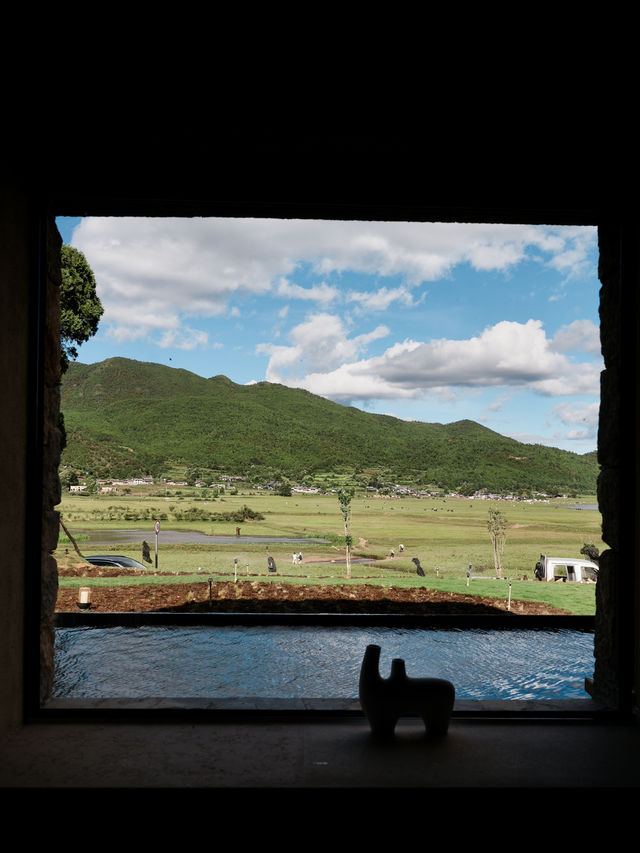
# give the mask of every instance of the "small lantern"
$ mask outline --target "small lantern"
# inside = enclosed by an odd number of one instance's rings
[[[87,610],[91,608],[91,588],[87,587],[80,587],[78,591],[78,596],[77,605],[79,609],[83,610]]]

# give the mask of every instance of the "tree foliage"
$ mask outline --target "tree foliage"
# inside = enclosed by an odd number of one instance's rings
[[[351,516],[351,503],[353,496],[353,490],[345,489],[340,489],[337,495],[341,513],[343,518],[345,537],[345,547],[347,578],[351,578],[351,560],[350,556],[351,552],[352,539],[350,530]]]
[[[502,578],[502,557],[506,540],[506,534],[507,520],[503,513],[497,509],[491,508],[489,511],[489,518],[487,524],[493,547],[494,563],[497,578]]]
[[[582,548],[580,549],[580,553],[585,556],[590,560],[598,564],[600,555],[599,549],[592,543],[584,543]]]
[[[71,360],[76,359],[78,354],[76,345],[83,343],[96,333],[104,309],[96,292],[96,284],[93,272],[82,252],[68,245],[63,245],[61,249],[61,271],[62,277],[60,293],[61,372],[65,373]]]
[[[60,472],[60,481],[62,489],[70,490],[71,485],[78,485],[78,477],[76,472],[70,469],[65,469]]]

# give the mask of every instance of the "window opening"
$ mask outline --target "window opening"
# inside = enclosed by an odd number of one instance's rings
[[[219,583],[286,584],[299,592],[312,566],[316,582],[353,589],[366,584],[379,590],[429,588],[465,596],[498,589],[510,606],[512,584],[538,592],[533,553],[556,543],[602,547],[595,497],[595,454],[600,370],[595,229],[587,227],[235,220],[57,219],[64,242],[82,250],[94,272],[105,311],[97,336],[81,346],[78,359],[63,382],[63,409],[68,438],[60,472],[65,488],[61,512],[84,556],[93,560],[94,609],[111,584],[99,558],[124,556],[147,564],[147,580],[157,565],[143,547],[160,543],[159,569],[182,574],[187,568],[209,604]],[[234,454],[228,447],[252,434],[257,408],[236,411],[230,397],[218,410],[216,440],[192,459],[183,451],[163,460],[153,426],[161,412],[165,437],[184,414],[162,391],[179,381],[191,382],[188,430],[201,440],[212,423],[201,416],[201,380],[215,382],[230,394],[277,388],[280,396],[267,401],[262,410],[291,424],[302,397],[339,405],[338,414],[365,422],[369,415],[403,438],[399,451],[367,465],[366,445],[379,452],[380,436],[362,429],[357,442],[336,445],[313,459],[303,431],[283,443],[277,420],[269,426],[280,457],[266,458],[264,441]],[[229,534],[226,550],[198,550],[198,543],[167,543],[169,528],[192,529],[205,526],[204,536]],[[469,444],[487,436],[519,439],[516,453],[486,442],[471,463],[456,440],[469,429]],[[507,518],[502,565],[493,559],[489,509]],[[438,426],[431,453],[420,457],[420,438],[408,436],[415,420]],[[62,569],[60,598],[70,610],[79,582]],[[337,496],[341,488],[354,490],[349,531],[344,527]],[[288,533],[292,543],[244,543],[247,528],[262,535]],[[159,368],[155,401],[138,369]],[[111,528],[132,531],[132,543],[121,532],[96,543],[95,532]],[[71,542],[60,540],[59,565],[74,561]],[[593,589],[580,583],[585,614],[593,614]],[[353,572],[346,578],[346,537],[352,531]],[[318,408],[317,419],[332,436],[338,434],[324,408]],[[394,521],[411,505],[415,528]],[[565,584],[544,584],[555,603]],[[84,405],[65,388],[69,379],[84,397]],[[565,579],[576,581],[575,565],[565,565]],[[551,461],[547,447],[565,450]],[[86,407],[91,392],[100,405]],[[305,516],[302,503],[317,504]]]

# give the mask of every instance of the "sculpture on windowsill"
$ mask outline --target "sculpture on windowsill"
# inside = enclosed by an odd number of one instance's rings
[[[374,735],[384,737],[392,736],[399,718],[403,716],[417,716],[423,719],[428,735],[443,735],[447,733],[455,696],[455,686],[448,680],[437,678],[408,678],[403,659],[393,659],[390,677],[384,680],[379,673],[381,646],[367,645],[360,672],[359,691],[360,702]]]

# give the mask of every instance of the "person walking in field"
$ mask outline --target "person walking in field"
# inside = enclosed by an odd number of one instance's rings
[[[295,553],[293,553],[292,558],[292,562],[294,565],[297,564],[297,554]]]
[[[298,564],[302,564],[303,562],[303,557],[302,552],[299,552],[298,555]]]

